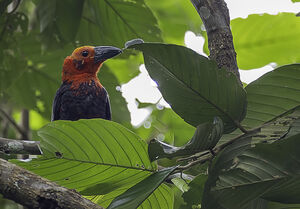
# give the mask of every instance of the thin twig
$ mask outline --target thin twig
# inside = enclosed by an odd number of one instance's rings
[[[22,136],[22,138],[26,139],[27,137],[28,139],[27,133],[16,123],[12,117],[7,114],[4,110],[0,108],[0,112],[13,126]]]
[[[189,169],[190,168],[196,165],[201,164],[202,164],[213,159],[214,157],[210,152],[209,155],[205,156],[204,158],[200,158],[196,160],[190,162],[186,165],[182,166],[180,166],[175,170],[180,170],[180,171]]]

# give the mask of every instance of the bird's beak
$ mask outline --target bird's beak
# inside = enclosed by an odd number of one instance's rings
[[[118,48],[110,46],[96,46],[98,47],[94,47],[95,54],[94,57],[94,63],[100,63],[117,55],[123,52],[122,51],[122,50]]]

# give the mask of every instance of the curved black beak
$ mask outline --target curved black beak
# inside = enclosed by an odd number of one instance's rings
[[[122,53],[122,50],[118,48],[111,46],[96,46],[98,47],[94,47],[95,54],[94,57],[94,63],[97,63],[102,62],[119,54]]]

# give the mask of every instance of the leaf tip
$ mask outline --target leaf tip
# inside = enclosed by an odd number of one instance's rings
[[[125,49],[126,49],[132,46],[137,44],[141,44],[145,42],[141,39],[139,37],[138,39],[134,39],[130,40],[125,43]]]

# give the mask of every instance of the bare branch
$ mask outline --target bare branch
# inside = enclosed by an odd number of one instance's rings
[[[41,155],[42,153],[42,152],[39,145],[41,143],[37,141],[28,141],[9,139],[0,137],[0,152],[2,152],[6,154],[24,154],[37,155]]]
[[[105,209],[100,206],[84,198],[78,193],[74,190],[71,190],[60,186],[28,171],[4,160],[0,158],[0,193],[6,198],[10,199],[31,209],[44,209],[48,208],[67,209]]]

